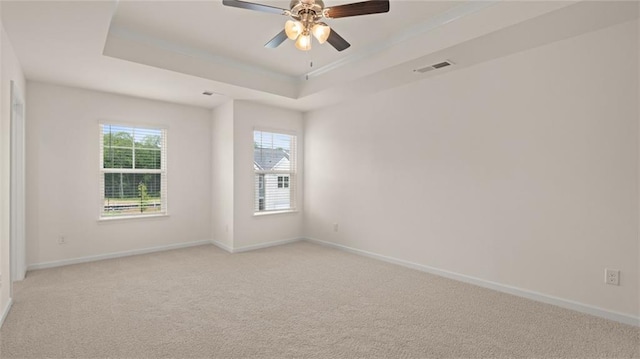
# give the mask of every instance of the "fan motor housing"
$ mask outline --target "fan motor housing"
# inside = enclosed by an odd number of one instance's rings
[[[314,18],[320,18],[323,14],[324,4],[322,0],[292,0],[290,4],[290,8],[291,16],[295,18],[300,18],[303,14],[307,14],[311,13]]]

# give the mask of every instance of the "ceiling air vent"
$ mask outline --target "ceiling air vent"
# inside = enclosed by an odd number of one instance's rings
[[[425,67],[413,70],[414,72],[423,73],[442,68],[452,65],[453,65],[453,62],[452,62],[448,60],[438,63]]]

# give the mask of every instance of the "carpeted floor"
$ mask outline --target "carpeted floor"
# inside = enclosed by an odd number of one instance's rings
[[[305,242],[301,242],[246,253],[228,254],[211,245],[30,272],[26,280],[15,285],[15,303],[0,334],[0,358],[188,358],[477,358],[481,357],[538,358],[640,358],[640,329],[401,267]]]

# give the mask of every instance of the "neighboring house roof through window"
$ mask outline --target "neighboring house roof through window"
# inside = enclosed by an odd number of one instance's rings
[[[274,149],[268,148],[254,148],[254,162],[257,167],[261,170],[268,171],[273,169],[281,162],[283,158],[289,159],[289,153],[283,149],[279,148]]]

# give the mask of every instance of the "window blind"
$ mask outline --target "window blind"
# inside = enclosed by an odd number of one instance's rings
[[[167,214],[166,148],[167,150],[166,129],[124,126],[111,124],[100,124],[100,180],[101,210],[99,215],[103,218],[160,214]]]
[[[254,199],[254,209],[255,213],[272,211],[295,210],[296,204],[296,135],[255,130],[254,135],[254,170],[255,174]]]

